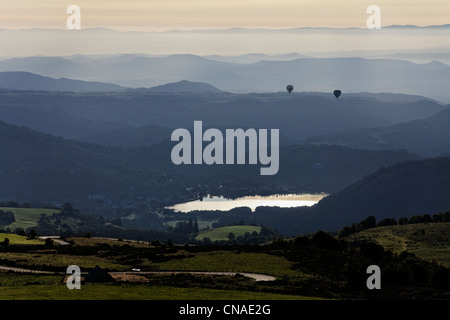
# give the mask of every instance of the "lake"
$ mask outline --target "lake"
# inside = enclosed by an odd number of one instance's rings
[[[315,204],[327,195],[325,194],[290,194],[286,195],[258,196],[248,196],[235,199],[229,199],[222,197],[212,196],[204,197],[202,201],[198,200],[177,204],[173,206],[167,207],[167,209],[174,209],[174,211],[183,212],[188,212],[198,210],[212,210],[227,211],[239,207],[249,207],[253,212],[257,206],[283,207],[284,208],[306,206],[311,206]]]

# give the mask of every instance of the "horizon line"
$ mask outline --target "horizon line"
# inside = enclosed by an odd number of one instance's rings
[[[207,32],[216,31],[216,32],[244,30],[249,31],[256,31],[260,30],[269,31],[292,31],[302,29],[321,29],[344,30],[352,29],[363,30],[369,30],[365,27],[359,27],[355,26],[341,27],[317,26],[305,26],[281,28],[249,27],[242,27],[212,28],[197,28],[185,29],[175,28],[163,30],[141,30],[137,29],[123,30],[111,27],[100,27],[89,27],[80,29],[75,31],[84,31],[103,30],[127,33],[128,32],[155,33],[184,32]],[[382,26],[381,29],[386,28],[442,28],[446,27],[450,28],[450,23],[446,24],[434,25],[409,25],[411,24],[403,25],[394,25]],[[20,28],[16,29],[4,28],[0,28],[0,31],[73,31],[66,28],[47,28],[37,27],[35,28]]]

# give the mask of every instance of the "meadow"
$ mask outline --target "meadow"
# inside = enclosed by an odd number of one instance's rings
[[[8,233],[4,233],[0,232],[0,242],[4,241],[5,238],[9,239],[9,244],[12,245],[40,245],[44,244],[44,241],[37,239],[31,239],[26,236],[22,236],[15,234]]]
[[[259,234],[262,228],[258,226],[242,225],[237,225],[235,226],[230,226],[215,228],[210,230],[206,230],[199,232],[195,239],[198,240],[203,240],[204,238],[208,238],[212,241],[218,241],[225,240],[225,241],[229,240],[228,236],[231,232],[235,237],[244,236],[246,232],[251,233],[255,232]]]
[[[20,286],[0,286],[0,300],[316,300],[321,298],[314,298],[298,295],[280,294],[265,292],[258,292],[231,290],[200,288],[185,288],[168,286],[133,284],[90,284],[82,285],[81,290],[69,290],[66,286],[61,284],[61,280],[53,277],[41,280],[47,284],[27,284]],[[54,282],[49,285],[48,282]]]
[[[171,270],[194,271],[227,272],[242,272],[264,274],[274,276],[278,278],[287,277],[303,277],[308,276],[296,270],[292,269],[294,263],[283,257],[267,253],[251,252],[242,252],[237,250],[235,251],[221,251],[199,252],[182,259],[175,259],[164,262],[149,265],[158,270]]]
[[[127,300],[198,300],[239,300],[243,299],[264,300],[312,299],[373,298],[377,293],[379,297],[394,299],[400,295],[415,297],[425,294],[432,298],[449,298],[450,272],[446,268],[429,262],[433,260],[446,266],[449,260],[449,223],[422,224],[380,227],[364,230],[341,241],[327,233],[319,232],[309,237],[301,236],[290,239],[279,239],[264,245],[238,245],[229,243],[224,245],[174,245],[141,243],[129,241],[88,237],[69,237],[70,246],[49,246],[38,240],[33,246],[26,237],[8,234],[11,244],[0,249],[0,266],[12,267],[56,272],[48,275],[14,273],[4,268],[0,273],[0,299],[89,300]],[[82,290],[68,290],[62,281],[68,265],[78,265],[82,272],[88,272],[97,265],[109,272],[135,272],[132,274],[122,274],[112,283],[82,283]],[[366,290],[366,267],[372,264],[379,264],[383,270],[383,290],[375,293]],[[275,281],[256,281],[239,273],[256,273],[275,277]],[[221,272],[233,272],[237,275],[192,275],[188,271]],[[244,227],[248,231],[248,225],[220,228],[222,234]],[[159,271],[187,271],[175,274],[157,273]],[[407,251],[409,255],[392,255],[387,250],[397,253]],[[363,245],[375,241],[380,247]]]
[[[19,228],[26,230],[30,228],[36,227],[38,225],[38,221],[42,213],[48,216],[55,214],[59,214],[61,210],[55,209],[45,209],[23,208],[0,207],[0,210],[7,211],[13,211],[16,221],[8,225],[2,226],[4,230],[9,229],[13,231]]]
[[[450,223],[424,223],[401,225],[385,226],[368,229],[352,235],[348,237],[348,241],[373,241],[396,253],[400,253],[404,251],[410,252],[423,259],[429,261],[435,261],[442,264],[447,267],[450,267]]]

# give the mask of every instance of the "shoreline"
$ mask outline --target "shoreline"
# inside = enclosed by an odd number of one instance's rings
[[[271,206],[269,202],[274,202],[273,207],[280,207],[280,202],[305,202],[298,205],[292,205],[286,207],[292,207],[311,206],[329,195],[321,192],[320,194],[278,194],[267,196],[246,196],[234,199],[229,199],[222,196],[207,196],[203,197],[203,201],[199,199],[180,203],[165,207],[165,209],[170,209],[176,212],[182,212],[186,213],[194,211],[227,211],[237,207],[249,207],[252,211],[259,206]],[[199,208],[188,208],[191,206],[196,206]],[[248,204],[239,204],[239,202],[245,202]],[[261,205],[257,203],[261,201]]]

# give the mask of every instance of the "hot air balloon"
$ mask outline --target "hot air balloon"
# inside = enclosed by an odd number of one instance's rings
[[[340,96],[342,92],[340,91],[342,90],[335,90],[334,92],[334,96],[338,99]]]
[[[289,94],[293,91],[294,87],[292,85],[288,85],[286,88],[286,89],[289,93]]]

